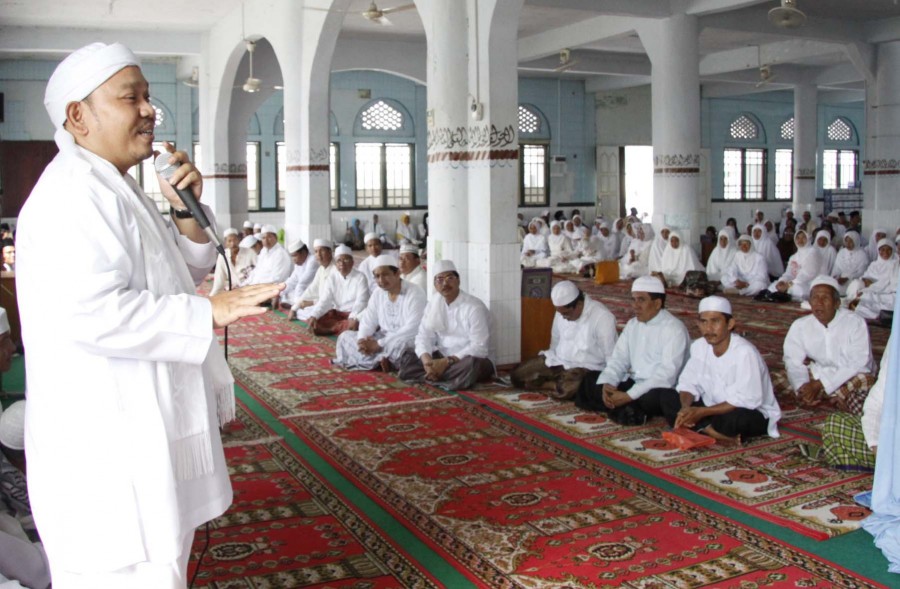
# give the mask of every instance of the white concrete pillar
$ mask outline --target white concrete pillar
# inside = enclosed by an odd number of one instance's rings
[[[810,211],[813,217],[816,218],[816,183],[817,130],[818,126],[817,109],[817,87],[813,84],[797,84],[794,88],[794,129],[793,152],[793,207],[798,220],[803,211]]]
[[[877,45],[877,66],[874,84],[868,84],[866,96],[866,118],[867,136],[863,166],[863,184],[864,200],[863,221],[866,227],[880,226],[893,227],[900,225],[900,97],[900,40]]]
[[[700,96],[698,40],[699,30],[697,17],[679,14],[666,19],[641,25],[637,31],[652,63],[651,75],[652,131],[654,155],[654,204],[653,223],[656,228],[665,225],[679,231],[686,242],[699,249],[699,237],[703,231],[708,203],[699,200],[700,146]]]
[[[428,135],[429,209],[432,230],[428,245],[429,261],[452,259],[460,271],[463,289],[483,300],[491,310],[493,357],[500,364],[514,363],[520,360],[521,317],[519,252],[515,226],[518,197],[517,78],[517,29],[522,0],[466,0],[420,0],[416,3],[426,29],[428,45]],[[480,115],[472,117],[473,103]]]

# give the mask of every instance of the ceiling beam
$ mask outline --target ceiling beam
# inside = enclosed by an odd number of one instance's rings
[[[822,19],[809,19],[804,26],[792,29],[785,29],[774,26],[767,19],[767,10],[747,9],[731,12],[704,16],[700,18],[700,28],[718,29],[758,34],[762,33],[773,36],[780,36],[790,39],[804,39],[828,42],[844,43],[866,40],[865,30],[859,23],[838,20]]]
[[[684,12],[690,15],[698,15],[711,14],[739,9],[759,4],[768,2],[768,0],[689,0]]]
[[[792,90],[792,86],[785,84],[781,84],[774,82],[758,87],[754,85],[728,82],[714,82],[701,84],[701,98],[724,98],[777,91]]]
[[[868,44],[857,42],[844,44],[844,49],[847,56],[850,61],[856,69],[866,80],[870,84],[875,82],[876,76],[876,54],[874,48]]]
[[[892,41],[900,39],[900,17],[895,18],[883,19],[867,23],[864,27],[866,41],[873,44]]]
[[[122,42],[139,56],[172,57],[201,54],[201,36],[195,32],[155,31],[156,32],[124,30],[88,29],[36,27],[0,27],[0,53],[26,53],[56,55],[68,54],[92,42],[99,41],[107,43]]]
[[[633,76],[649,76],[651,72],[651,65],[648,57],[641,54],[631,54],[589,51],[573,51],[570,55],[570,61],[573,65],[565,70],[568,74],[593,75]],[[553,56],[519,64],[519,71],[532,71],[553,72],[561,66],[559,57]]]
[[[861,73],[851,64],[846,63],[824,68],[819,71],[815,77],[815,84],[825,86],[833,86],[841,84],[857,82],[865,80]]]
[[[783,63],[801,60],[812,57],[842,53],[844,50],[842,45],[803,39],[794,39],[765,44],[758,46],[750,46],[708,54],[700,59],[700,75],[713,75],[741,69],[757,68],[764,64]]]
[[[641,20],[630,17],[612,16],[600,16],[553,29],[518,40],[518,54],[520,62],[529,61],[557,53],[563,48],[574,48],[589,43],[630,33]]]
[[[599,76],[585,80],[585,93],[599,93],[625,89],[642,86],[649,85],[651,81],[649,76]]]
[[[579,10],[610,15],[661,18],[672,16],[667,2],[656,0],[526,0],[525,5],[557,9]]]

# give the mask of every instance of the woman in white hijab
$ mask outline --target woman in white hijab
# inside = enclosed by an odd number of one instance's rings
[[[549,255],[549,248],[547,238],[539,232],[540,228],[540,223],[537,219],[533,219],[529,224],[529,232],[525,237],[523,241],[520,260],[522,267],[531,268],[535,267],[537,260],[545,258]]]
[[[667,285],[671,287],[677,287],[681,285],[687,272],[700,270],[704,269],[693,249],[688,245],[683,243],[679,234],[675,231],[670,231],[668,245],[662,257],[661,264],[661,272]]]
[[[658,236],[653,239],[649,254],[648,265],[649,272],[661,272],[663,255],[668,247],[668,242],[671,229],[664,226],[660,231]]]
[[[732,236],[733,230],[730,226],[718,231],[718,238],[716,247],[711,254],[707,262],[706,271],[708,280],[713,281],[721,281],[726,269],[732,265],[737,249]]]
[[[764,223],[764,228],[765,226],[767,236],[772,242],[772,243],[777,245],[779,238],[777,232],[775,231],[774,224],[771,220],[766,220]]]
[[[753,226],[752,230],[753,248],[766,260],[768,276],[781,276],[785,271],[783,262],[776,246],[766,236],[766,231],[764,225],[758,224]]]
[[[879,257],[878,246],[879,240],[887,238],[888,233],[887,229],[881,228],[875,228],[872,232],[868,241],[868,244],[865,249],[870,263],[876,261]]]
[[[753,249],[753,239],[748,235],[744,234],[737,239],[738,249],[734,256],[732,263],[724,270],[721,280],[721,287],[726,294],[739,294],[743,296],[754,296],[768,287],[769,280],[766,262],[762,255]]]
[[[623,231],[624,231],[625,223],[623,218],[616,218],[610,228],[612,236],[615,240],[615,246],[616,258],[621,257],[620,250],[624,236]]]
[[[636,278],[642,276],[647,275],[648,271],[649,248],[650,242],[644,239],[645,235],[642,223],[632,223],[630,225],[635,233],[635,237],[631,241],[629,245],[628,252],[619,260],[620,272],[620,278]]]
[[[551,234],[546,238],[549,248],[549,256],[536,261],[536,266],[541,267],[551,267],[556,273],[570,273],[574,271],[573,266],[568,262],[578,256],[570,238],[561,231],[561,224],[557,221],[552,221],[550,225],[551,229]]]
[[[793,300],[798,301],[807,300],[809,293],[809,285],[815,277],[821,273],[821,259],[818,251],[809,241],[806,231],[801,229],[796,232],[794,239],[798,251],[792,255],[788,261],[787,267],[783,275],[771,284],[768,290],[772,292],[780,292],[789,294]]]
[[[862,277],[869,265],[868,255],[864,249],[860,247],[860,236],[857,231],[846,231],[844,238],[844,247],[837,253],[831,273],[838,283],[840,295],[845,297],[848,285],[851,281]]]
[[[640,224],[636,222],[627,222],[624,226],[624,230],[622,233],[622,238],[620,242],[618,258],[627,258],[631,246],[631,242],[636,239],[635,229]]]
[[[869,265],[862,278],[850,282],[847,288],[848,307],[867,319],[877,318],[881,310],[893,310],[900,273],[900,263],[893,243],[887,239],[881,239],[877,244],[878,258]]]
[[[831,236],[827,230],[821,230],[816,233],[814,246],[818,251],[820,258],[820,273],[830,275],[832,271],[837,254],[836,250],[831,244]]]

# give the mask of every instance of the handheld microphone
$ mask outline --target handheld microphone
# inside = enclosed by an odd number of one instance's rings
[[[171,184],[170,179],[174,174],[178,166],[177,164],[170,164],[169,160],[172,154],[165,152],[157,156],[154,163],[155,168],[160,177],[170,184],[198,224],[218,250],[220,254],[225,255],[224,248],[214,230],[211,228],[209,220],[205,212],[189,189],[181,189]]]

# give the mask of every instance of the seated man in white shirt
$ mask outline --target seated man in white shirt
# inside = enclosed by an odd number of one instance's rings
[[[291,275],[285,282],[286,286],[279,298],[280,305],[276,303],[275,308],[282,307],[288,309],[300,301],[303,294],[314,279],[319,266],[316,257],[311,255],[308,247],[301,239],[297,238],[290,243],[287,248],[294,266]]]
[[[688,360],[674,389],[653,389],[645,396],[658,402],[667,421],[674,428],[689,428],[709,436],[724,444],[740,445],[746,439],[767,434],[772,437],[779,437],[777,423],[781,415],[767,367],[757,349],[745,339],[733,332],[736,323],[728,300],[717,295],[702,299],[698,309],[701,337],[692,343]]]
[[[864,319],[858,315],[841,307],[839,287],[835,279],[826,275],[820,275],[811,282],[809,303],[813,313],[797,319],[791,326],[784,341],[784,362],[789,382],[800,404],[804,406],[844,411],[853,415],[861,415],[867,393],[874,382],[874,364],[868,327]]]
[[[623,425],[643,424],[648,416],[661,414],[661,408],[651,399],[644,399],[646,393],[654,388],[674,387],[686,359],[690,340],[684,324],[665,309],[665,289],[658,277],[644,276],[635,280],[631,289],[635,317],[629,320],[617,341],[604,369],[595,382],[585,378],[575,397],[575,403],[579,408],[607,412],[614,421]]]
[[[240,235],[235,228],[228,228],[223,233],[223,243],[225,251],[225,256],[218,256],[213,274],[213,284],[210,291],[209,296],[213,296],[225,290],[229,290],[229,271],[231,274],[231,286],[237,285],[237,276],[234,276],[234,266],[239,251]]]
[[[558,399],[573,399],[585,378],[595,382],[613,351],[616,341],[616,319],[603,304],[588,297],[571,281],[563,281],[556,284],[551,291],[551,299],[556,309],[551,331],[550,347],[515,367],[510,374],[510,380],[515,387],[528,390],[541,389]]]
[[[401,279],[396,259],[388,255],[380,255],[373,264],[373,272],[378,288],[371,296],[367,307],[359,316],[359,332],[346,331],[338,337],[334,364],[353,370],[371,370],[379,367],[386,372],[393,370],[398,364],[403,354],[414,346],[415,337],[426,305],[426,295],[422,289]]]
[[[233,275],[232,280],[240,286],[248,284],[249,277],[257,262],[259,254],[263,248],[262,243],[256,235],[250,235],[242,239],[239,243],[238,252],[234,258]]]
[[[242,229],[242,238],[248,236],[253,235],[254,231],[254,224],[248,220],[243,222]]]
[[[353,269],[354,260],[350,248],[343,244],[334,249],[334,270],[329,273],[322,286],[318,300],[306,313],[306,320],[309,330],[316,335],[338,335],[348,330],[358,329],[358,317],[367,306],[369,295],[367,283],[362,274]]]
[[[332,243],[324,239],[315,239],[313,245],[314,253],[319,266],[312,281],[292,306],[288,316],[288,320],[300,319],[304,321],[309,318],[310,310],[318,300],[327,278],[334,269]]]
[[[284,283],[291,274],[293,267],[289,254],[277,240],[277,229],[272,225],[265,225],[261,231],[261,240],[264,248],[258,257],[256,266],[249,276],[247,284]]]
[[[370,232],[365,235],[365,249],[369,255],[357,265],[357,270],[365,276],[369,287],[370,295],[374,293],[378,288],[373,273],[374,267],[374,263],[378,257],[382,255],[384,246],[382,241],[376,233]],[[394,265],[399,268],[399,262],[395,259]]]
[[[400,246],[399,265],[402,279],[410,282],[418,286],[427,292],[427,273],[421,265],[421,261],[419,253],[419,246],[411,244],[404,244]]]
[[[465,390],[477,383],[489,380],[495,372],[493,362],[488,358],[490,343],[490,312],[480,299],[461,290],[459,275],[452,261],[440,260],[435,265],[434,283],[436,292],[428,303],[415,340],[415,349],[406,351],[398,363],[399,378],[405,381],[439,383],[442,387],[452,390]]]

